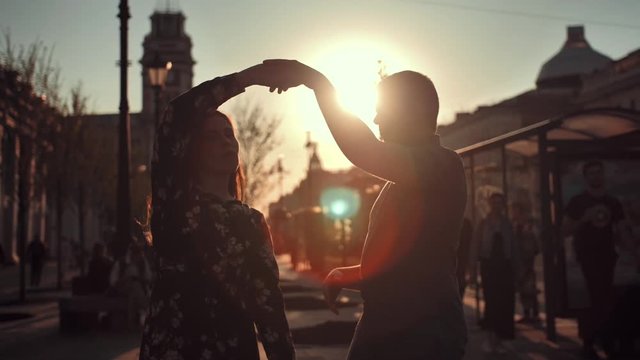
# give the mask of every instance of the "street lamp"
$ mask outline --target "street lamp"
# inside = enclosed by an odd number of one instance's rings
[[[119,62],[120,72],[120,95],[119,118],[119,124],[118,167],[117,198],[117,234],[116,243],[114,247],[114,255],[119,258],[124,256],[130,241],[131,233],[131,214],[130,171],[130,123],[128,97],[128,83],[127,70],[129,64],[128,55],[128,21],[130,17],[129,6],[127,0],[120,0],[118,17],[120,21],[120,58]]]
[[[279,198],[280,196],[279,202],[283,201],[283,175],[284,171],[283,162],[284,155],[283,154],[279,154],[276,166],[276,170],[278,174],[279,190]]]
[[[169,70],[172,68],[172,63],[168,62],[162,61],[156,52],[154,59],[149,63],[147,68],[149,80],[150,84],[154,90],[154,109],[155,123],[157,124],[159,121],[160,92],[164,86],[166,82]]]

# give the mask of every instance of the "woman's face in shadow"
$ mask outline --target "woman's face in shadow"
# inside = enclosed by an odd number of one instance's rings
[[[214,112],[210,114],[204,121],[200,132],[197,136],[199,137],[198,152],[197,156],[199,159],[201,174],[205,176],[227,176],[235,173],[239,165],[238,155],[239,145],[235,137],[234,130],[229,119],[221,113]]]

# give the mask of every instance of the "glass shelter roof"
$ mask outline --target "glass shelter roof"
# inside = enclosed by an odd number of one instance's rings
[[[616,139],[624,139],[634,136],[638,136],[639,141],[633,146],[633,143],[625,142],[630,147],[640,147],[640,112],[621,109],[591,109],[552,119],[539,122],[524,128],[457,150],[463,156],[497,147],[504,146],[507,150],[515,152],[528,157],[537,155],[539,147],[538,139],[543,133],[550,144],[572,143],[577,141],[581,143],[611,141],[611,145],[621,145],[614,143]]]

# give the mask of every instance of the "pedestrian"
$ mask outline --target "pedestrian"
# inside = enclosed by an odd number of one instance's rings
[[[239,147],[230,118],[217,110],[222,103],[253,85],[272,85],[277,75],[274,67],[260,64],[237,73],[207,81],[172,100],[165,111],[161,121],[156,125],[156,138],[152,163],[152,215],[150,220],[152,245],[157,258],[158,273],[153,285],[149,311],[143,331],[140,359],[259,359],[255,328],[259,334],[268,358],[288,360],[295,358],[291,336],[285,315],[283,296],[278,284],[279,276],[268,227],[262,214],[242,202],[242,174],[238,156]]]
[[[505,213],[504,196],[496,192],[489,196],[489,212],[479,223],[476,228],[473,254],[474,262],[479,261],[482,288],[485,304],[484,316],[482,320],[482,326],[487,332],[487,338],[483,345],[483,350],[489,352],[506,353],[503,341],[513,339],[515,334],[514,314],[515,310],[515,274],[518,265],[516,245],[512,225]],[[471,278],[476,279],[477,275],[473,274]]]
[[[31,271],[30,278],[30,285],[34,287],[40,286],[43,269],[46,261],[46,254],[47,252],[46,247],[40,238],[39,234],[36,234],[33,239],[30,243],[27,249],[27,257],[30,261],[30,267]]]
[[[139,327],[148,305],[149,289],[152,278],[152,273],[149,264],[145,258],[142,247],[136,243],[132,243],[128,248],[126,256],[120,259],[113,265],[110,276],[110,284],[115,290],[116,294],[127,298],[129,319],[129,323],[135,328]]]
[[[4,266],[7,262],[7,258],[6,260],[4,249],[2,244],[0,241],[0,266]]]
[[[325,297],[330,308],[336,312],[336,299],[342,287],[360,289],[365,305],[350,347],[348,360],[371,359],[462,359],[466,342],[466,327],[456,279],[456,253],[467,197],[464,171],[460,157],[453,151],[441,146],[435,130],[439,104],[437,92],[431,80],[422,74],[412,71],[403,71],[384,78],[379,85],[379,100],[375,122],[379,126],[381,140],[377,139],[366,124],[340,106],[332,83],[321,73],[299,62],[290,60],[267,60],[266,64],[278,64],[281,77],[281,90],[302,84],[312,89],[332,135],[345,156],[357,167],[387,181],[371,211],[369,229],[359,265],[333,269],[324,280]]]
[[[563,221],[563,235],[574,237],[572,241],[575,258],[581,269],[586,285],[589,302],[589,307],[581,310],[578,319],[579,335],[583,343],[583,354],[585,358],[595,359],[599,358],[594,346],[599,337],[602,341],[604,350],[608,352],[611,346],[611,334],[603,333],[604,326],[611,314],[613,298],[613,283],[614,271],[618,256],[615,249],[616,243],[623,231],[624,212],[621,203],[614,197],[608,193],[605,186],[604,163],[598,160],[591,160],[584,163],[582,172],[586,185],[586,190],[571,198],[565,210],[565,215]]]
[[[514,231],[515,243],[519,261],[516,285],[523,311],[523,317],[517,322],[534,324],[540,322],[539,313],[538,295],[537,282],[535,268],[535,260],[540,251],[537,234],[535,230],[533,220],[527,214],[524,204],[519,202],[514,202],[511,207],[511,220]]]
[[[325,274],[325,261],[327,245],[327,238],[325,228],[326,216],[316,207],[310,208],[305,212],[304,226],[305,230],[304,242],[306,258],[309,262],[310,270],[316,273]]]
[[[101,243],[95,243],[92,252],[92,256],[89,262],[87,277],[87,283],[90,292],[96,294],[102,294],[106,292],[110,285],[110,276],[113,263],[106,255],[105,246]]]
[[[299,246],[297,237],[294,233],[293,222],[293,218],[290,212],[285,208],[277,208],[272,215],[272,227],[271,225],[272,234],[279,239],[284,252],[290,255],[292,269],[296,271],[299,260]]]

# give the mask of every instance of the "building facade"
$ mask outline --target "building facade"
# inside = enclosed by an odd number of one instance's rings
[[[537,77],[534,88],[492,105],[484,105],[469,113],[458,113],[453,123],[438,127],[443,145],[453,149],[461,149],[543,121],[590,109],[601,108],[640,111],[640,48],[617,60],[612,59],[591,47],[585,35],[584,26],[568,26],[566,40],[558,52],[542,65]],[[467,162],[467,172],[474,171],[476,199],[469,199],[469,203],[474,205],[480,217],[486,210],[486,196],[492,192],[507,190],[510,203],[519,203],[535,213],[539,206],[537,159],[508,151],[503,162],[501,152],[497,150],[479,154],[474,158],[473,170]],[[501,175],[503,166],[507,168],[506,176]]]

